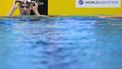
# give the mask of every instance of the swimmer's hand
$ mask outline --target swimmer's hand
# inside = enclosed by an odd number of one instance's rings
[[[18,1],[20,0],[14,0],[12,8],[15,10],[18,8]]]
[[[12,16],[12,15],[14,12],[18,7],[18,2],[17,1],[19,0],[14,0],[12,7],[8,15],[6,16]]]
[[[35,4],[32,6],[32,9],[36,16],[40,16],[39,12],[38,11],[38,5],[35,1],[31,1]]]
[[[36,16],[47,18],[50,18],[48,16],[44,15],[40,15],[38,11],[38,5],[35,1],[31,1],[34,3],[32,7],[32,9]]]

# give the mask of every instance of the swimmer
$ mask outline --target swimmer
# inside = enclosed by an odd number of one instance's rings
[[[41,15],[39,14],[38,9],[38,5],[35,1],[25,0],[14,0],[13,5],[8,15],[8,16],[12,16],[14,12],[17,8],[19,8],[20,14],[20,16],[29,16],[31,11],[32,10],[35,14],[37,16],[41,16],[45,17],[47,16]],[[32,3],[33,3],[33,4],[32,5]]]
[[[114,15],[110,16],[97,16],[100,18],[122,18],[122,14],[118,15]]]

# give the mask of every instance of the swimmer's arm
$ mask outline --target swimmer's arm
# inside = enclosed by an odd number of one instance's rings
[[[40,17],[49,18],[48,16],[44,15],[40,15],[38,11],[34,11],[35,15]]]
[[[13,7],[10,11],[7,16],[12,16],[14,12],[16,9]]]
[[[14,0],[13,3],[12,7],[8,15],[6,16],[12,16],[12,15],[14,12],[18,7],[19,3],[16,2],[16,0]]]
[[[40,17],[49,18],[48,16],[44,15],[39,15]]]
[[[36,10],[34,12],[36,16],[40,16],[39,12]]]

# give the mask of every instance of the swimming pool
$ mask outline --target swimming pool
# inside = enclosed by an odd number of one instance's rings
[[[30,17],[26,17],[18,18],[20,17],[7,18],[1,17],[0,20],[0,69],[122,69],[122,19],[112,19],[110,18],[106,19],[102,19],[94,17],[85,17],[75,16],[73,17],[56,17],[46,18]]]

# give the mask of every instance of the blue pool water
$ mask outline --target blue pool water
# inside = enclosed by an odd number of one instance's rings
[[[53,17],[49,18],[27,17],[20,17],[22,18],[17,17],[9,18],[5,18],[1,17],[0,20],[0,69],[122,69],[122,19],[110,19],[112,18],[102,19],[94,17],[81,17],[77,16],[75,17]]]

